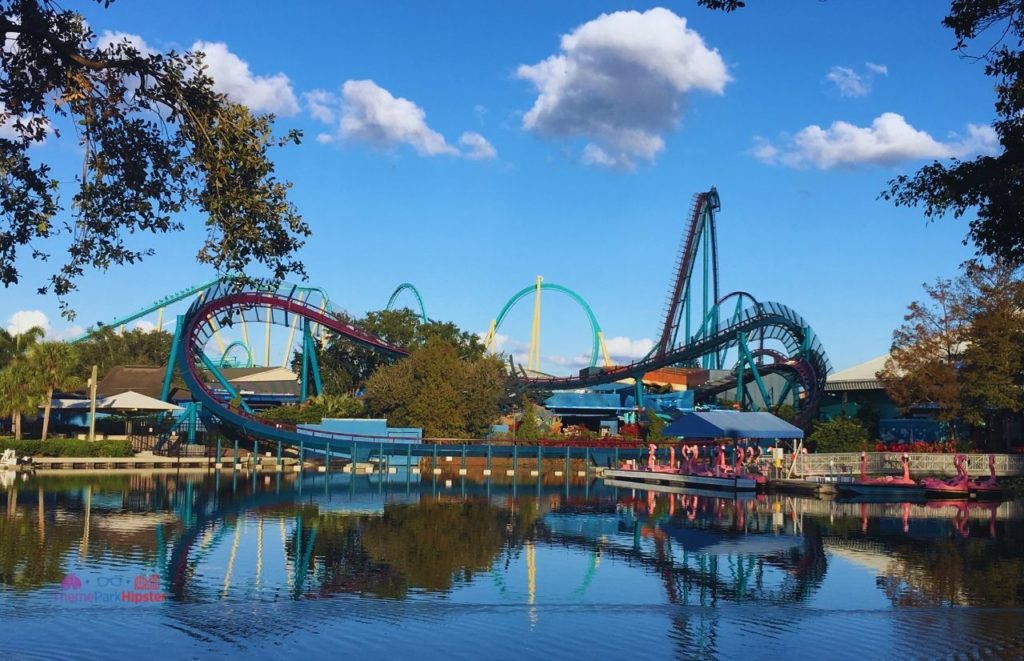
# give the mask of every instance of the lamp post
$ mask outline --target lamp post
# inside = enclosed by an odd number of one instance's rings
[[[511,420],[512,438],[514,445],[516,442],[516,407],[513,403],[512,408],[512,416]]]

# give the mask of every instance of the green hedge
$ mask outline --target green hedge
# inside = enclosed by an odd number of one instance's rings
[[[125,457],[133,455],[130,441],[124,440],[106,440],[91,442],[83,440],[69,439],[50,439],[44,442],[36,440],[28,440],[16,441],[12,439],[0,439],[0,452],[9,448],[14,449],[19,456],[29,455],[55,457]]]

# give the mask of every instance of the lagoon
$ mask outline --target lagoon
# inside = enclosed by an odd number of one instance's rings
[[[255,474],[243,472],[6,476],[0,488],[0,650],[5,658],[91,658],[140,655],[157,646],[165,658],[358,655],[388,658],[708,658],[1021,658],[1024,650],[1024,503],[859,504],[776,495],[739,497],[689,492],[670,494],[609,487],[600,480],[508,483],[432,479],[409,475]]]

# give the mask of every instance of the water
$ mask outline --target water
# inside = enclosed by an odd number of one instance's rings
[[[161,658],[358,655],[362,658],[667,658],[1023,658],[1024,644],[1024,503],[863,505],[781,496],[731,498],[704,494],[667,494],[609,487],[601,482],[504,484],[337,474],[254,475],[243,473],[92,475],[29,478],[6,474],[0,490],[0,652],[4,658],[91,658],[159,653]]]

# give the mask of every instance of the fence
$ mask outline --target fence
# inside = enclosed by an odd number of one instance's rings
[[[814,453],[798,458],[794,470],[795,476],[852,475],[860,474],[860,453]],[[952,454],[930,453],[908,453],[911,474],[916,475],[928,475],[951,476],[956,474]],[[875,475],[899,475],[902,471],[901,452],[868,452],[867,457],[867,473]],[[1024,455],[995,454],[995,468],[997,476],[1015,476],[1024,475]],[[977,476],[989,474],[989,454],[968,454],[967,470],[970,474]],[[792,461],[792,455],[788,455],[788,461]]]

